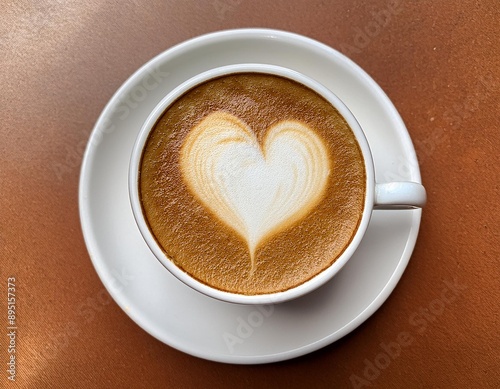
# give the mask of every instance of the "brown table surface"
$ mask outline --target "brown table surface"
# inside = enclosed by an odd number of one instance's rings
[[[0,8],[0,267],[0,387],[30,388],[340,388],[363,387],[386,388],[500,388],[500,343],[499,156],[500,46],[498,34],[499,10],[498,1],[360,1],[240,0],[188,1],[18,1],[4,1]],[[417,148],[423,180],[428,192],[428,204],[424,210],[419,238],[409,265],[392,295],[370,319],[343,339],[321,350],[293,360],[266,365],[242,366],[211,362],[187,355],[158,341],[135,324],[114,302],[99,293],[104,289],[89,259],[80,228],[77,191],[84,146],[100,112],[117,88],[144,62],[175,44],[207,32],[240,27],[269,27],[300,33],[339,49],[365,69],[389,95],[405,122]],[[15,277],[17,301],[16,382],[8,381],[7,277]],[[384,351],[380,343],[396,341],[403,331],[414,341],[377,374],[367,368]],[[83,303],[96,319],[83,322],[77,310]],[[381,11],[389,12],[389,19],[380,19]],[[411,326],[417,312],[421,323]]]

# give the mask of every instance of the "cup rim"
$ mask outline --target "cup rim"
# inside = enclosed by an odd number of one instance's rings
[[[201,73],[187,80],[175,88],[162,99],[156,106],[143,124],[134,144],[129,164],[129,197],[134,218],[141,234],[146,243],[159,262],[178,279],[188,286],[207,296],[226,302],[250,305],[257,304],[273,304],[295,299],[312,291],[324,284],[337,274],[348,261],[359,245],[365,233],[369,223],[374,205],[375,175],[372,154],[366,137],[360,125],[348,107],[330,90],[312,78],[294,70],[281,66],[253,63],[244,63],[217,67]],[[362,153],[365,167],[366,185],[364,206],[362,215],[356,231],[350,242],[334,263],[310,279],[299,285],[283,291],[265,294],[247,295],[224,291],[210,286],[199,281],[175,265],[168,257],[157,242],[147,223],[143,214],[139,193],[139,169],[142,158],[143,149],[154,126],[165,110],[186,92],[198,85],[209,80],[235,73],[263,73],[276,75],[299,82],[322,96],[339,111],[349,125],[355,136]]]

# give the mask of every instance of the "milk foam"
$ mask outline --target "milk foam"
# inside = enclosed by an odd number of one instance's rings
[[[247,243],[253,271],[255,267],[255,251],[260,243],[306,216],[319,202],[323,197],[330,172],[330,162],[326,148],[319,136],[305,124],[294,120],[282,121],[268,129],[261,146],[254,133],[242,120],[221,110],[207,116],[190,131],[181,149],[180,164],[184,180],[195,197],[219,219],[238,233]]]

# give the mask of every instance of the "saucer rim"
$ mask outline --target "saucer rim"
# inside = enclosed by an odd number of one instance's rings
[[[125,312],[128,316],[144,330],[160,341],[183,352],[205,359],[221,362],[241,364],[257,364],[281,361],[297,357],[317,350],[345,336],[367,320],[386,300],[395,288],[407,266],[415,245],[421,220],[421,210],[413,211],[411,227],[400,259],[387,283],[366,308],[353,319],[329,335],[306,345],[283,352],[260,355],[209,355],[184,346],[172,338],[167,342],[152,331],[146,320],[138,313],[130,312],[122,301],[122,293],[112,288],[105,276],[105,261],[99,260],[99,244],[92,239],[90,214],[86,210],[91,207],[87,202],[86,192],[94,161],[93,157],[98,151],[98,137],[103,135],[99,132],[107,117],[112,115],[113,107],[120,102],[120,98],[134,87],[147,70],[170,57],[182,54],[183,51],[194,50],[209,43],[242,39],[283,39],[292,44],[300,43],[316,50],[320,50],[351,66],[383,101],[384,107],[397,125],[394,126],[401,141],[405,154],[413,157],[415,153],[410,136],[400,116],[386,94],[366,72],[348,58],[330,47],[313,39],[297,34],[278,30],[264,29],[235,29],[206,34],[183,42],[159,54],[138,69],[115,93],[104,108],[95,125],[86,148],[80,174],[79,197],[79,208],[83,234],[94,267],[104,285],[115,301]],[[421,183],[419,167],[412,167],[412,181]]]

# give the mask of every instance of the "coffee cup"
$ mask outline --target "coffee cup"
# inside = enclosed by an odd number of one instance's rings
[[[425,188],[418,182],[377,183],[370,147],[360,125],[344,103],[331,91],[308,76],[287,68],[264,64],[238,64],[216,68],[197,75],[178,86],[159,103],[142,126],[132,152],[129,171],[129,192],[132,210],[139,230],[155,257],[178,279],[203,294],[223,301],[244,304],[278,303],[299,297],[321,286],[339,272],[353,254],[363,238],[374,209],[410,209],[422,207],[426,200]]]

